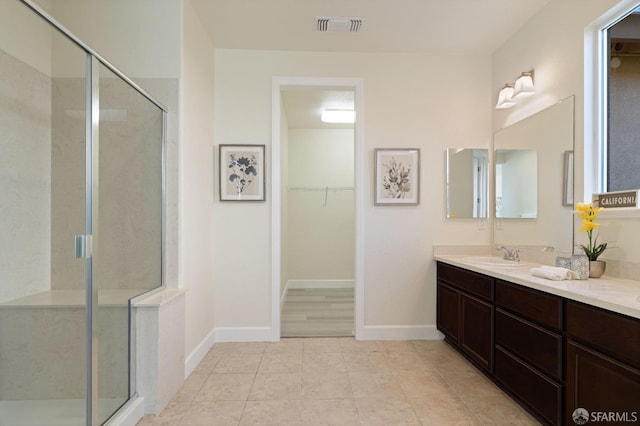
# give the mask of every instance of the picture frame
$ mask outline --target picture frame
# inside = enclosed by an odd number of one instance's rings
[[[379,206],[418,206],[420,201],[420,150],[416,148],[376,148],[374,152],[374,205]]]
[[[563,192],[562,205],[568,207],[573,207],[574,203],[574,153],[571,149],[564,152],[563,163]]]
[[[265,201],[265,145],[235,144],[221,144],[219,147],[219,193],[220,201]]]

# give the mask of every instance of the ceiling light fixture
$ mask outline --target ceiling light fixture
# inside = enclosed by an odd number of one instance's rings
[[[322,111],[321,117],[321,121],[327,123],[355,123],[355,111],[353,110],[326,109]]]

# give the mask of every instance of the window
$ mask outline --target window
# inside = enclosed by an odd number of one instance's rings
[[[602,174],[601,179],[603,191],[620,191],[640,188],[640,6],[629,14],[604,30],[605,53],[601,56],[607,59],[607,65],[603,66],[606,98],[606,106],[603,110],[605,116],[603,121],[606,125],[603,133],[601,166]]]

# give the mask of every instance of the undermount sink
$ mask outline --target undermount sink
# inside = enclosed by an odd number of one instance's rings
[[[484,256],[468,256],[460,259],[465,262],[479,265],[499,267],[530,267],[530,263],[509,260],[498,257]]]

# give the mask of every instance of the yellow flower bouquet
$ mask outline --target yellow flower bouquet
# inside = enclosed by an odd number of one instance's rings
[[[588,246],[581,245],[581,247],[590,261],[594,261],[606,250],[608,243],[597,244],[597,236],[593,237],[593,231],[601,225],[595,222],[598,212],[602,211],[603,207],[594,207],[592,203],[583,204],[579,202],[576,206],[576,211],[578,215],[582,220],[582,227],[579,232],[586,232],[588,239]]]

